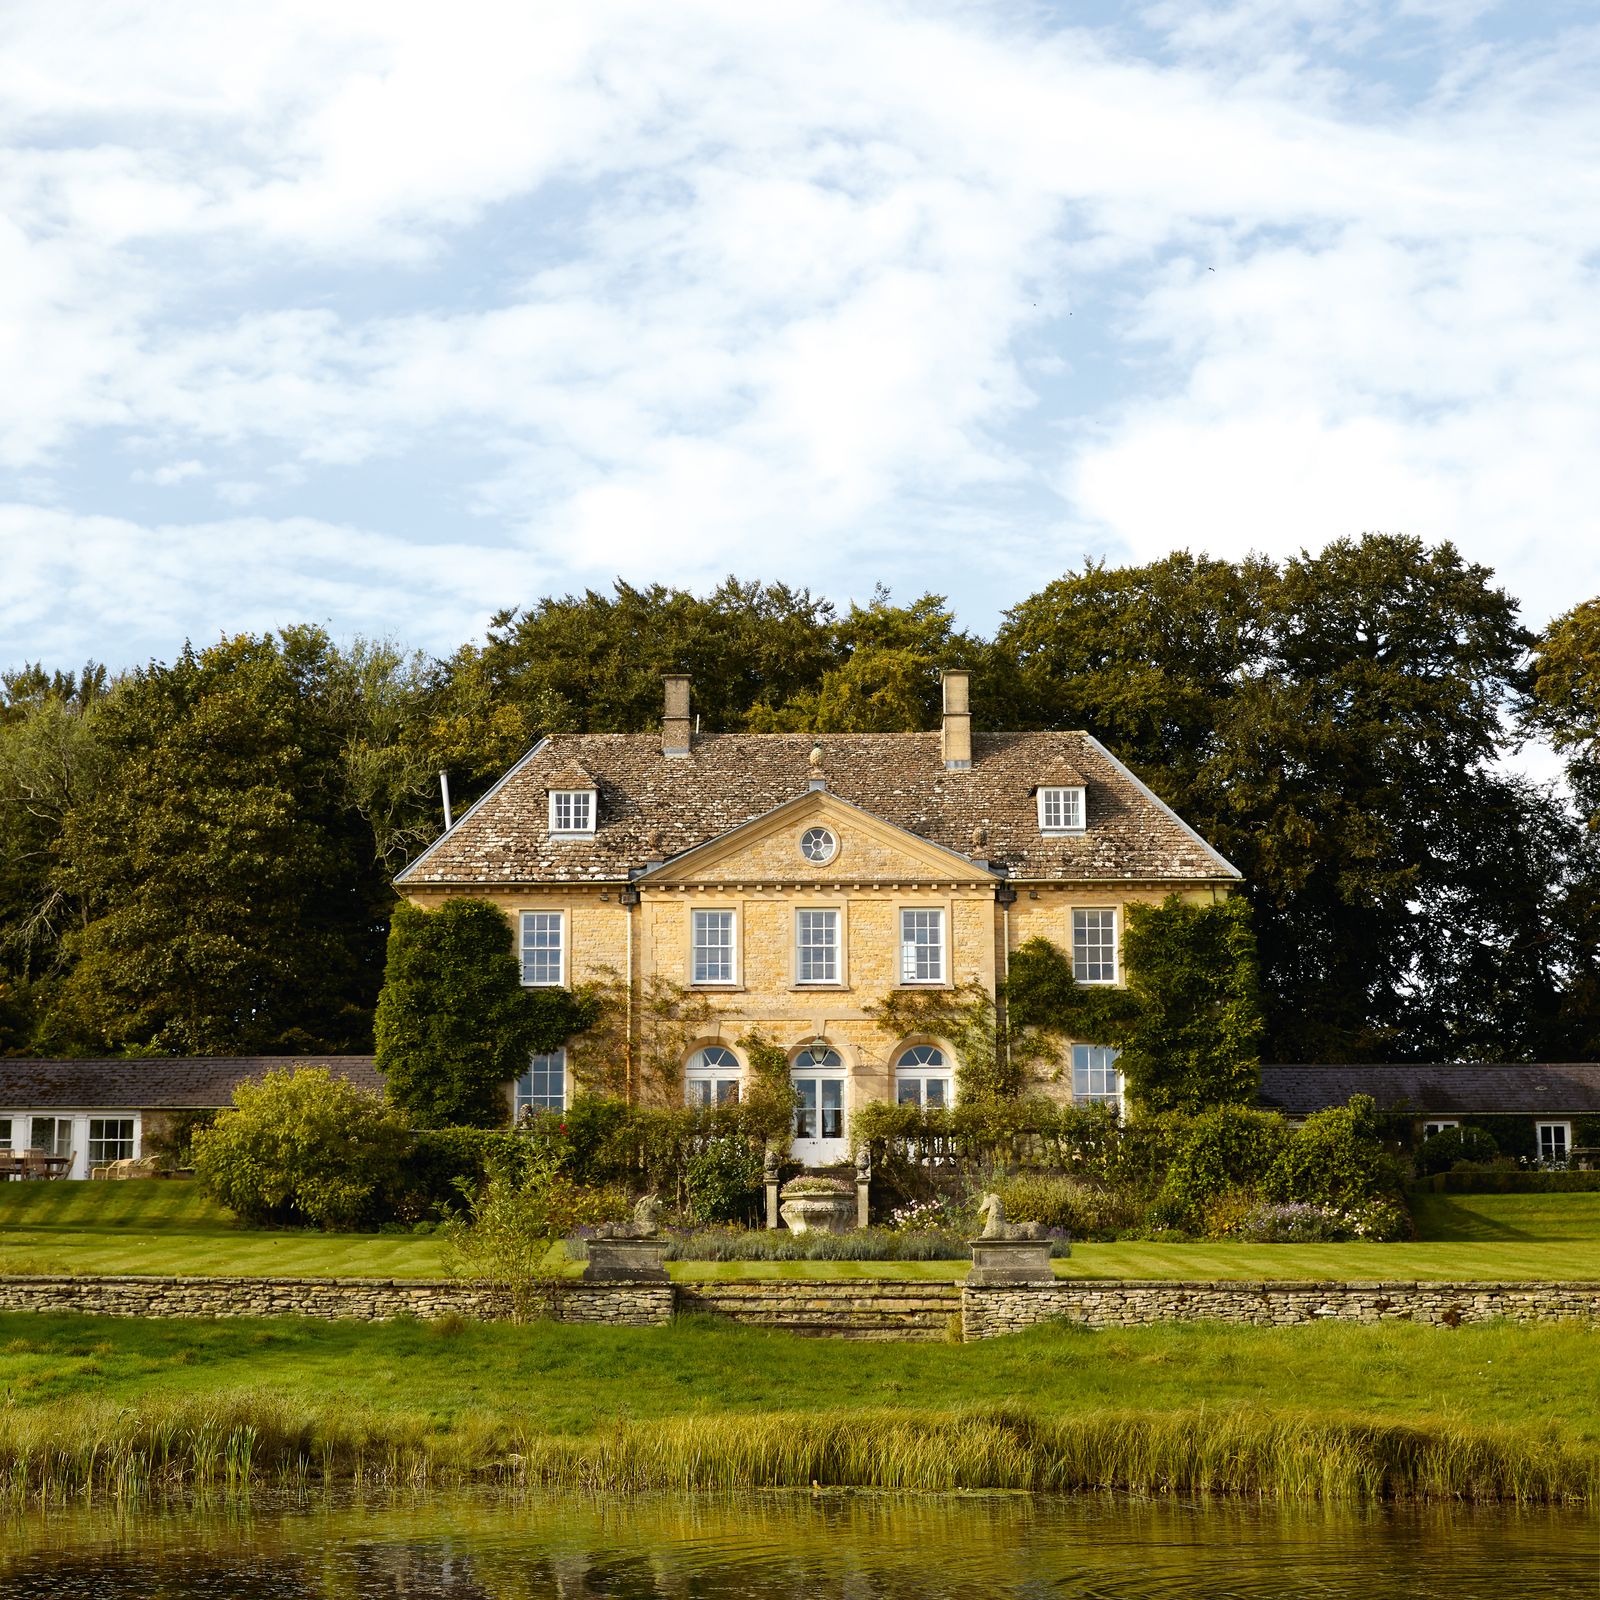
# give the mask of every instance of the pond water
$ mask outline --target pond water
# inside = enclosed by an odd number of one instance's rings
[[[0,1515],[0,1596],[72,1600],[300,1600],[408,1600],[442,1596],[452,1600],[734,1600],[975,1600],[979,1597],[1142,1597],[1447,1597],[1451,1599],[1600,1596],[1600,1540],[1593,1517],[1576,1513],[1455,1508],[1332,1510],[1225,1503],[1001,1495],[921,1496],[839,1492],[805,1495],[754,1492],[737,1496],[619,1497],[446,1495],[291,1502],[258,1495],[245,1505],[173,1506],[121,1516],[112,1508]]]

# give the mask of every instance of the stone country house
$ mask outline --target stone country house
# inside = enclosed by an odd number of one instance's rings
[[[944,673],[942,729],[921,734],[695,734],[687,676],[667,676],[661,733],[548,736],[396,878],[398,891],[425,908],[465,895],[495,902],[512,920],[525,985],[625,984],[632,1015],[656,978],[703,998],[705,1021],[681,1051],[681,1093],[692,1104],[738,1097],[748,1064],[738,1041],[754,1031],[786,1050],[798,1095],[793,1154],[809,1166],[846,1159],[849,1113],[869,1100],[951,1104],[959,1067],[950,1040],[926,1033],[891,1039],[867,1010],[893,991],[944,991],[975,983],[993,997],[1017,945],[1040,934],[1070,953],[1076,977],[1086,983],[1122,984],[1121,943],[1126,906],[1178,894],[1201,901],[1227,896],[1241,875],[1095,739],[1084,732],[972,733],[966,671]],[[1078,1043],[1052,1092],[1080,1100],[1122,1100],[1114,1050]],[[576,1088],[566,1049],[536,1057],[512,1090],[513,1110],[564,1107]],[[649,1097],[635,1066],[629,1094]]]

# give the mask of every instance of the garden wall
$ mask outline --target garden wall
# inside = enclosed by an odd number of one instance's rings
[[[219,1278],[135,1276],[123,1277],[0,1277],[0,1310],[52,1311],[125,1316],[180,1317],[293,1316],[380,1321],[406,1315],[429,1321],[451,1314],[489,1320],[506,1315],[505,1305],[491,1292],[449,1281],[411,1280]],[[562,1321],[638,1326],[667,1323],[675,1310],[672,1284],[584,1284],[564,1285],[560,1294]]]
[[[996,1337],[1057,1319],[1095,1328],[1126,1327],[1173,1321],[1207,1320],[1277,1326],[1333,1320],[1366,1323],[1406,1321],[1453,1326],[1502,1318],[1523,1322],[1577,1319],[1600,1324],[1600,1282],[1453,1283],[1145,1282],[1063,1280],[1050,1285],[964,1289],[962,1304],[964,1339]]]
[[[592,1284],[568,1282],[558,1294],[562,1321],[629,1326],[665,1325],[676,1312],[698,1312],[801,1334],[869,1340],[936,1340],[950,1337],[955,1319],[965,1340],[996,1337],[1056,1319],[1104,1329],[1202,1319],[1273,1327],[1332,1320],[1366,1323],[1409,1321],[1452,1326],[1501,1318],[1525,1322],[1576,1319],[1600,1326],[1600,1282],[1450,1283],[1338,1283],[1063,1280],[1047,1285],[979,1288],[952,1283],[856,1279]],[[0,1276],[0,1310],[170,1317],[298,1316],[379,1321],[406,1315],[429,1321],[450,1314],[490,1320],[506,1315],[505,1305],[487,1291],[448,1281],[414,1280]]]

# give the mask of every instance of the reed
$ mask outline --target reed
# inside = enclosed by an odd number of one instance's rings
[[[242,1391],[200,1399],[174,1398],[133,1408],[97,1403],[0,1409],[0,1495],[14,1502],[138,1497],[174,1490],[242,1495],[253,1486],[343,1483],[414,1487],[471,1480],[608,1491],[857,1486],[897,1490],[1118,1490],[1142,1495],[1201,1494],[1344,1502],[1391,1500],[1593,1504],[1600,1495],[1600,1447],[1528,1431],[1446,1422],[1425,1426],[1224,1406],[1157,1413],[1117,1410],[1047,1415],[1012,1406],[929,1413],[881,1410],[828,1413],[709,1413],[623,1423],[586,1435],[550,1435],[532,1417],[481,1413],[458,1416],[446,1427],[425,1415],[302,1403],[270,1393]]]

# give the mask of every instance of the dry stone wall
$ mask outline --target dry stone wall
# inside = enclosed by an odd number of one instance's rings
[[[0,1276],[0,1311],[73,1312],[102,1315],[166,1317],[259,1317],[282,1316],[383,1321],[404,1315],[432,1321],[451,1314],[487,1321],[507,1316],[506,1303],[495,1293],[458,1282],[428,1280],[298,1279],[170,1277]],[[670,1284],[573,1285],[564,1286],[557,1297],[560,1320],[633,1326],[664,1324],[674,1315],[673,1289]]]
[[[1332,1320],[1366,1323],[1405,1321],[1451,1326],[1502,1319],[1531,1322],[1577,1319],[1600,1325],[1600,1282],[1447,1283],[1413,1282],[1150,1282],[1063,1280],[1051,1285],[964,1289],[962,1334],[967,1340],[1000,1336],[1050,1321],[1067,1321],[1094,1328],[1132,1327],[1172,1321],[1209,1320],[1265,1326],[1281,1326]]]
[[[1504,1319],[1522,1322],[1578,1320],[1600,1328],[1600,1282],[1428,1283],[1157,1282],[1062,1280],[1050,1285],[978,1288],[954,1283],[856,1279],[677,1283],[567,1283],[557,1294],[556,1311],[563,1321],[636,1327],[666,1324],[676,1312],[697,1312],[800,1334],[874,1341],[993,1338],[1059,1319],[1093,1328],[1130,1327],[1172,1321],[1205,1320],[1282,1327],[1331,1320],[1365,1323],[1404,1321],[1450,1326]],[[450,1314],[489,1321],[506,1317],[508,1306],[492,1292],[455,1282],[428,1280],[0,1276],[0,1310],[161,1317],[301,1317],[382,1321],[405,1315],[431,1321]]]

